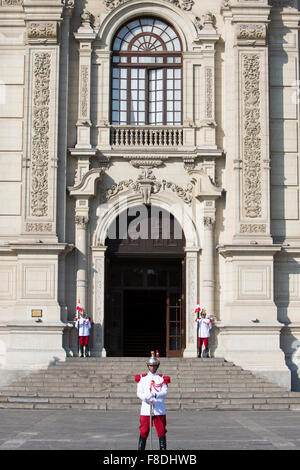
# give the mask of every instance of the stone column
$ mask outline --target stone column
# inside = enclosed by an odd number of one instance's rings
[[[87,309],[87,245],[88,223],[88,215],[81,215],[75,215],[76,232],[75,230],[75,242],[77,253],[76,252],[77,262],[76,285],[76,290],[77,300],[80,299],[81,304],[84,309]]]
[[[215,314],[214,310],[215,306],[214,304],[215,292],[215,244],[214,229],[215,221],[214,217],[208,216],[203,217],[204,229],[204,238],[202,254],[201,259],[201,275],[202,279],[201,298],[201,306],[204,306],[206,309],[208,314]]]
[[[93,298],[93,319],[94,323],[92,345],[92,356],[105,357],[106,353],[104,346],[104,318],[105,296],[105,253],[107,248],[106,246],[92,247],[92,264],[93,268],[92,272]]]
[[[184,351],[184,357],[196,357],[197,353],[197,334],[195,326],[195,317],[194,313],[198,300],[198,248],[186,248],[186,317],[186,347]]]

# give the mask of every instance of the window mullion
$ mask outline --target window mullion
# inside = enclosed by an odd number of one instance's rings
[[[167,73],[167,68],[164,68],[163,71],[163,89],[162,93],[163,99],[163,124],[166,125],[167,121],[167,99],[166,95],[167,89],[167,77],[166,79]]]
[[[149,106],[149,84],[149,70],[146,66],[145,73],[145,124],[148,125],[149,123],[149,111],[150,113]]]
[[[131,69],[129,66],[127,69],[128,73],[127,71],[127,124],[130,125],[131,123]]]

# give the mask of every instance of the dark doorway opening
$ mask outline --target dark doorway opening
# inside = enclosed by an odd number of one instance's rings
[[[106,288],[104,322],[105,348],[108,356],[148,357],[151,350],[159,349],[160,357],[181,357],[185,347],[185,255],[184,251],[185,237],[176,219],[169,213],[161,208],[137,206],[133,212],[138,213],[138,223],[133,227],[143,227],[141,233],[146,236],[132,237],[135,232],[132,228],[136,216],[129,209],[117,217],[109,232],[106,242],[107,247],[106,258]]]
[[[151,350],[158,350],[161,356],[166,356],[166,291],[150,290],[128,290],[124,292],[123,348],[124,356],[128,357],[133,356],[145,356],[149,355]]]

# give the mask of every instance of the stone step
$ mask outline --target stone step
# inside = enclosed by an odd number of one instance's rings
[[[45,370],[36,371],[17,382],[8,386],[0,388],[0,408],[33,409],[65,409],[69,408],[103,410],[140,410],[140,401],[136,395],[136,384],[134,378],[137,373],[146,373],[145,363],[147,358],[69,358],[64,362],[59,362]],[[261,377],[254,376],[250,371],[246,371],[222,359],[173,359],[164,358],[159,372],[172,378],[168,396],[166,400],[166,405],[168,410],[193,409],[267,409],[300,409],[300,393],[293,393],[269,382]]]

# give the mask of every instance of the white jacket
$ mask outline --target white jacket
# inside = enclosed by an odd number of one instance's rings
[[[142,376],[136,376],[136,381],[138,382],[137,391],[137,396],[142,402],[141,410],[140,414],[148,416],[150,415],[150,401],[154,402],[153,403],[153,415],[166,415],[166,410],[164,400],[168,392],[168,388],[167,384],[170,378],[157,374],[159,373],[152,374],[149,370],[149,373]]]
[[[90,335],[91,323],[90,319],[81,317],[82,318],[76,319],[75,323],[75,327],[78,328],[79,328],[79,336],[88,336]]]
[[[196,319],[198,330],[198,337],[201,338],[209,338],[210,336],[210,330],[212,327],[212,320],[207,318],[198,318],[200,319]]]

